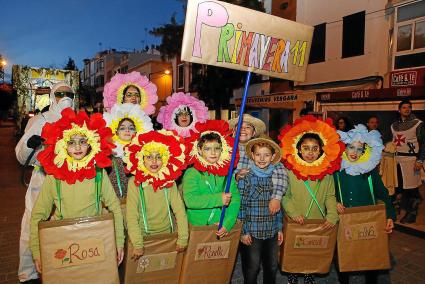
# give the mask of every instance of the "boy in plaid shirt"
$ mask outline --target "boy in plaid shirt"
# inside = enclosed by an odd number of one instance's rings
[[[266,131],[266,126],[263,121],[248,114],[244,114],[239,140],[239,150],[240,158],[235,173],[235,178],[237,181],[245,177],[250,170],[249,159],[245,152],[245,146],[248,141],[261,135]],[[275,165],[272,175],[273,192],[269,201],[269,210],[271,214],[275,214],[281,210],[281,200],[285,193],[288,186],[288,179],[285,167],[280,163]],[[229,126],[235,129],[238,122],[238,118],[234,118],[229,121]]]
[[[282,211],[280,210],[275,214],[269,213],[269,202],[273,194],[274,187],[272,180],[272,175],[275,167],[279,162],[281,155],[279,146],[268,137],[251,139],[247,144],[245,149],[249,162],[250,170],[245,177],[239,180],[238,185],[241,196],[241,205],[238,218],[243,222],[243,227],[241,239],[241,251],[242,267],[244,278],[244,283],[257,283],[257,277],[261,262],[263,267],[263,283],[268,283],[272,284],[276,282],[278,247],[283,242],[282,225]]]

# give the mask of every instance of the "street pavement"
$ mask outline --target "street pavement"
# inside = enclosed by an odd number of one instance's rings
[[[0,242],[0,284],[7,283],[18,284],[17,273],[19,257],[19,238],[21,218],[24,210],[24,200],[26,189],[20,183],[20,167],[15,157],[14,149],[16,142],[13,136],[14,130],[12,123],[8,123],[0,125]],[[379,283],[410,284],[425,283],[425,240],[420,238],[396,231],[391,236],[390,241],[390,245],[393,261],[393,269],[388,273],[382,273],[379,278]],[[338,283],[334,266],[330,273],[316,278],[316,283]],[[241,269],[239,257],[232,278],[232,283],[236,284],[243,283],[243,279]],[[364,279],[360,276],[355,276],[351,278],[351,283],[364,283]],[[287,283],[287,278],[279,272],[277,283]],[[258,283],[263,283],[261,273],[258,279]],[[301,278],[299,283],[303,283]]]

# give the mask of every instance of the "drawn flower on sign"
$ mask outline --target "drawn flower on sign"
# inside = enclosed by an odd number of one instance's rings
[[[62,260],[65,257],[67,252],[66,251],[62,249],[58,249],[55,253],[55,256],[53,256],[57,259],[58,259]]]
[[[139,266],[145,270],[148,266],[149,266],[150,262],[149,258],[145,257],[142,257],[139,262]]]
[[[58,249],[55,253],[54,257],[57,259],[61,260],[63,265],[64,261],[65,262],[69,261],[70,259],[66,257],[65,257],[67,253],[67,251],[63,249]]]

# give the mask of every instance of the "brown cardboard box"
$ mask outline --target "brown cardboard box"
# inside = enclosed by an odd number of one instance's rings
[[[280,262],[281,270],[290,273],[307,273],[305,274],[317,273],[324,274],[329,272],[331,263],[334,255],[337,233],[337,225],[330,229],[322,230],[320,227],[325,220],[322,219],[318,220],[305,220],[304,224],[300,225],[285,217],[283,226],[284,230],[284,239],[282,247],[281,245]]]
[[[182,284],[200,283],[205,284],[214,283],[221,284],[230,282],[231,277],[235,262],[241,234],[242,224],[237,222],[229,234],[229,235],[221,239],[217,239],[216,233],[217,225],[205,226],[190,226],[190,231],[189,244],[183,260],[182,270],[179,283]]]
[[[346,208],[343,214],[340,214],[340,221],[337,240],[338,258],[339,270],[343,272],[369,270],[373,270],[390,269],[389,248],[388,235],[385,230],[386,224],[386,213],[384,203],[372,206],[366,206]]]
[[[174,250],[176,249],[177,233],[171,233],[167,234],[161,234],[146,236],[144,239],[144,254],[139,260],[135,261],[131,259],[133,248],[131,241],[127,240],[125,248],[125,255],[122,267],[120,269],[121,283],[129,284],[132,283],[150,283],[155,284],[168,283],[166,284],[178,283],[180,275],[183,258],[183,253],[178,253]]]
[[[42,278],[43,284],[58,283],[62,284],[91,283],[119,283],[115,234],[113,215],[109,214],[100,216],[39,222],[39,233],[42,268]]]

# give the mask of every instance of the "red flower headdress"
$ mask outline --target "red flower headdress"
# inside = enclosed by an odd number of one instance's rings
[[[138,187],[142,182],[147,182],[151,184],[155,191],[163,187],[171,187],[176,179],[182,174],[182,170],[186,168],[185,162],[184,143],[183,139],[170,131],[162,130],[157,131],[151,131],[146,133],[140,134],[133,139],[132,142],[124,147],[124,151],[125,151],[123,160],[127,165],[127,170],[135,175],[135,183]],[[150,172],[145,166],[143,160],[144,156],[148,156],[153,152],[157,152],[160,154],[162,161],[162,168],[156,173]]]
[[[47,123],[43,128],[41,137],[45,139],[45,149],[38,154],[37,158],[47,174],[53,175],[57,179],[65,181],[70,184],[74,184],[77,180],[82,181],[85,179],[93,179],[96,175],[96,167],[103,168],[111,166],[110,156],[115,145],[112,142],[112,133],[110,128],[106,127],[106,123],[101,114],[94,114],[90,117],[83,111],[76,113],[69,107],[61,112],[62,117],[57,121],[53,123]],[[73,135],[80,135],[85,136],[90,147],[88,154],[80,160],[76,160],[69,155],[67,151],[67,145]]]
[[[282,158],[284,164],[289,169],[300,179],[305,180],[321,180],[325,175],[330,174],[340,169],[341,161],[341,156],[346,146],[341,142],[338,134],[330,119],[323,120],[315,118],[314,116],[308,115],[296,120],[293,126],[288,125],[282,129],[278,139],[281,142]],[[300,139],[306,133],[314,133],[320,136],[323,143],[323,153],[316,161],[309,163],[303,160],[298,154],[296,146]]]
[[[198,122],[195,126],[196,131],[191,131],[191,136],[186,139],[186,162],[188,165],[193,164],[194,168],[202,172],[207,172],[215,175],[226,176],[228,172],[231,160],[232,151],[234,143],[234,139],[232,136],[232,130],[229,129],[229,125],[226,121],[220,120],[208,120],[204,123]],[[211,164],[204,159],[198,152],[198,144],[200,137],[209,133],[214,133],[219,135],[221,140],[222,150],[219,160],[215,163]],[[239,157],[238,152],[237,154],[234,165],[237,165]]]

